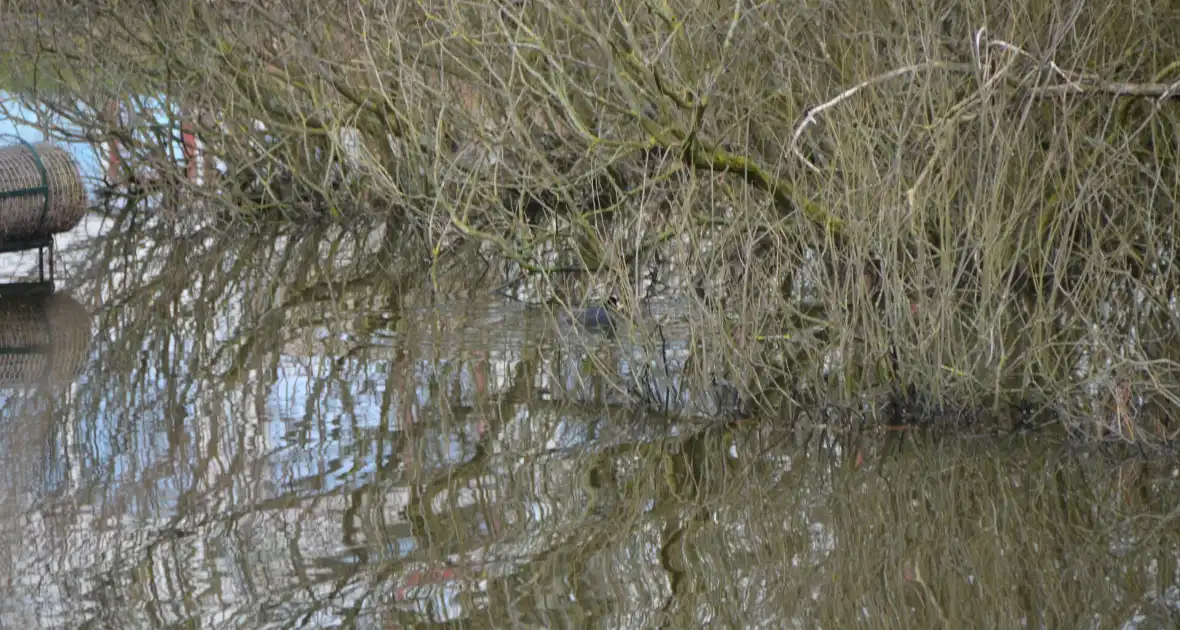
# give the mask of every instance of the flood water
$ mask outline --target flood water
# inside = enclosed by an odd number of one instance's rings
[[[377,231],[226,234],[212,228],[178,237],[157,226],[129,235],[92,216],[64,250],[57,294],[0,299],[0,450],[0,564],[0,627],[124,628],[412,627],[768,628],[915,627],[1172,628],[1180,618],[1180,482],[1176,462],[1108,449],[1072,447],[1050,435],[925,437],[908,433],[832,433],[726,412],[720,396],[663,370],[661,379],[644,370],[643,335],[599,335],[475,287],[430,285]]]
[[[435,275],[384,226],[236,230],[164,221],[120,222],[95,214],[59,240],[59,281],[53,294],[0,296],[0,628],[441,628],[1180,628],[1180,466],[1127,447],[1080,447],[1049,433],[938,436],[908,431],[829,431],[816,419],[751,416],[734,402],[731,388],[688,364],[675,303],[611,335],[493,293],[480,270],[461,263]],[[2,281],[25,280],[36,266],[30,254],[0,255]]]

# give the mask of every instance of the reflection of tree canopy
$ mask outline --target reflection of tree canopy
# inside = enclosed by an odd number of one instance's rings
[[[869,618],[909,619],[909,626],[1015,625],[1023,618],[1043,618],[1054,627],[1076,627],[1085,620],[1114,625],[1142,612],[1166,620],[1169,567],[1176,567],[1174,462],[1111,465],[1101,457],[1077,458],[1044,443],[1005,454],[1002,443],[980,440],[908,445],[789,432],[759,423],[678,423],[606,406],[593,413],[569,405],[534,403],[536,395],[464,395],[436,379],[438,398],[399,398],[402,381],[419,382],[417,365],[399,371],[395,360],[360,358],[309,363],[290,355],[226,381],[223,370],[200,379],[176,378],[200,359],[148,366],[175,386],[135,376],[136,389],[115,392],[103,411],[124,424],[121,430],[86,429],[87,413],[73,423],[91,446],[120,431],[139,442],[121,454],[135,466],[104,465],[100,446],[82,468],[97,468],[73,499],[95,507],[108,524],[96,528],[81,513],[73,516],[113,563],[90,556],[74,559],[73,599],[101,603],[108,622],[132,625],[223,613],[255,627],[311,618],[350,619],[362,627],[457,618],[494,627],[598,623],[611,626],[740,627],[797,623],[844,627]],[[186,408],[173,417],[150,413],[171,390]],[[170,421],[159,452],[137,438]],[[385,404],[415,406],[413,417],[382,415]],[[61,513],[38,522],[62,527]],[[43,557],[57,565],[61,547]],[[120,409],[120,399],[143,401]]]
[[[710,411],[651,395],[657,386],[619,369],[621,362],[642,362],[643,342],[587,337],[556,323],[545,309],[502,309],[425,291],[420,280],[426,266],[392,244],[392,224],[346,230],[332,226],[313,229],[258,228],[248,239],[212,226],[189,229],[154,221],[133,229],[114,229],[64,254],[71,267],[71,293],[94,310],[92,358],[69,398],[68,420],[54,442],[67,452],[41,478],[68,477],[67,483],[52,486],[60,501],[80,491],[107,518],[120,518],[128,511],[152,522],[147,531],[203,531],[226,519],[268,530],[285,522],[285,504],[337,506],[346,487],[372,493],[390,483],[409,491],[400,508],[349,518],[378,518],[373,527],[432,528],[445,513],[488,535],[492,526],[448,494],[447,479],[533,476],[508,462],[519,457],[552,458],[559,480],[574,474],[581,452],[607,448],[616,456],[642,442],[658,442],[671,430],[690,438],[696,430],[674,418]],[[468,296],[469,259],[439,267],[434,284]],[[540,504],[549,512],[575,498],[588,482],[576,479],[573,486]],[[452,546],[437,531],[426,559]],[[335,506],[311,520],[338,519]],[[468,552],[489,543],[458,541]],[[632,349],[623,356],[609,351],[624,343]],[[692,395],[682,379],[675,394]],[[155,543],[138,541],[131,546],[142,551]],[[501,515],[497,528],[517,521]],[[224,491],[243,498],[227,502]],[[131,221],[131,211],[113,221]],[[544,525],[559,531],[569,525]]]

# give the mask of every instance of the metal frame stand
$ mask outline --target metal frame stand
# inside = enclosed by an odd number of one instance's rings
[[[55,251],[54,240],[52,236],[39,237],[41,238],[0,241],[0,254],[38,249],[38,282],[23,282],[0,284],[0,296],[9,295],[24,295],[46,293],[52,293],[55,289]],[[46,273],[46,263],[48,259],[48,277]]]

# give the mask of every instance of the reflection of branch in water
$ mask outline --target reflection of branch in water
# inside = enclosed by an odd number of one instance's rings
[[[538,574],[532,578],[520,577],[524,587],[513,589],[525,593],[553,567],[565,574],[611,546],[619,536],[633,534],[649,524],[660,524],[659,529],[676,528],[687,512],[694,522],[708,522],[711,504],[723,505],[729,485],[721,479],[737,471],[726,467],[725,432],[705,426],[675,438],[663,438],[654,442],[592,443],[560,451],[544,451],[528,456],[518,475],[532,494],[533,470],[556,471],[559,460],[573,465],[564,483],[548,486],[542,498],[555,500],[561,497],[580,507],[571,512],[552,510],[544,521],[546,548],[530,556],[522,570]],[[509,489],[510,480],[517,477],[503,472],[521,453],[514,451],[491,457],[483,447],[479,455],[464,464],[441,471],[414,498],[409,509],[417,536],[429,538],[433,551],[451,554],[495,547],[506,548],[538,538],[539,533],[530,529],[505,530],[493,539],[483,538],[457,545],[447,543],[448,539],[468,536],[455,527],[457,516],[468,511],[438,507],[438,497],[462,488],[481,487],[489,479],[504,480],[476,501],[492,501],[503,510],[514,508],[506,499],[520,495]],[[630,421],[642,424],[642,414],[635,414]],[[511,558],[493,554],[503,562]]]
[[[340,305],[346,296],[360,296],[362,300],[370,300],[386,297],[396,298],[399,293],[393,289],[408,283],[425,270],[425,263],[398,265],[399,274],[390,276],[390,265],[381,263],[389,260],[393,253],[386,242],[365,272],[340,279],[328,275],[332,270],[320,270],[324,277],[311,283],[305,281],[311,274],[312,265],[318,261],[319,251],[315,248],[302,258],[297,274],[298,282],[293,294],[285,298],[281,303],[262,312],[250,330],[244,332],[227,378],[236,382],[240,371],[248,366],[251,358],[259,349],[267,349],[271,339],[281,336],[281,331],[292,323],[288,320],[290,313],[318,304]],[[386,282],[390,283],[391,293],[375,292],[369,290]],[[311,325],[313,321],[297,322],[298,327],[305,328]],[[382,310],[397,311],[401,309],[387,304]]]

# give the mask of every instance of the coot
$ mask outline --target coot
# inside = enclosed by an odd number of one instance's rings
[[[577,315],[577,320],[586,330],[605,332],[613,332],[616,327],[618,314],[617,310],[618,298],[612,295],[605,304],[588,306]]]

